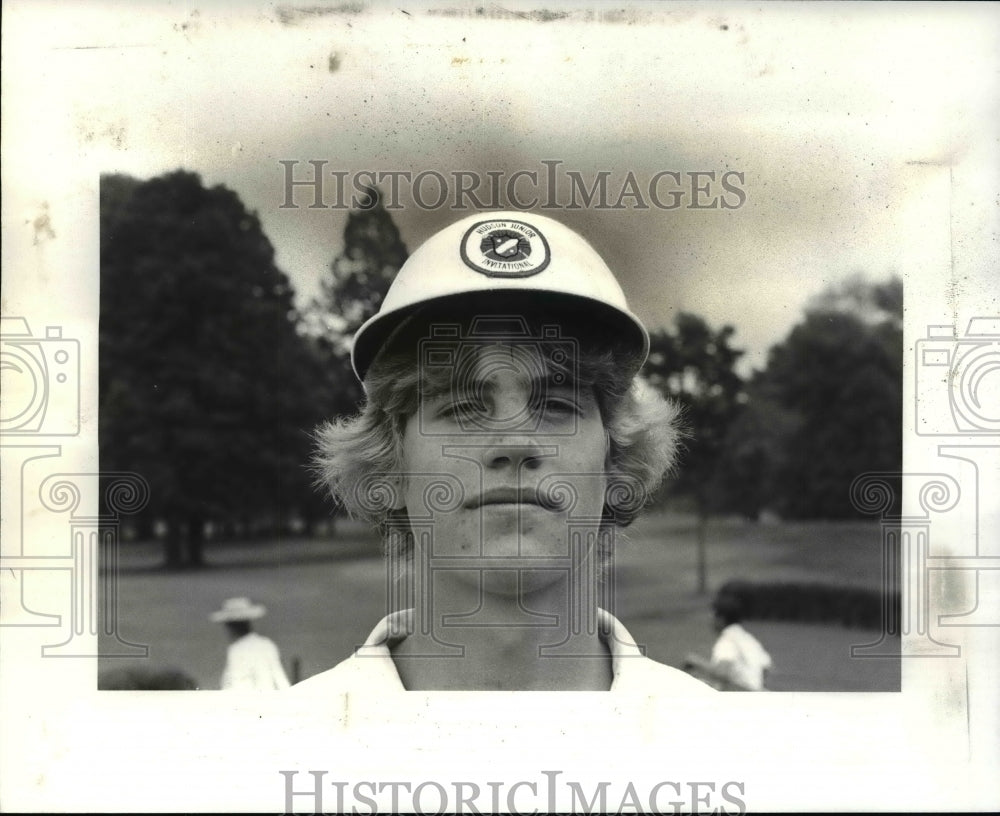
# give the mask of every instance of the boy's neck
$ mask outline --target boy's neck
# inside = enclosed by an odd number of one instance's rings
[[[599,634],[595,593],[567,593],[567,581],[558,582],[529,593],[496,594],[479,590],[474,583],[455,582],[435,586],[431,607],[422,613],[420,603],[415,611],[413,633],[392,648],[392,656],[405,688],[412,690],[609,690],[612,680],[612,662],[609,647]],[[570,611],[570,597],[574,598],[577,609]],[[586,604],[575,599],[588,598]]]

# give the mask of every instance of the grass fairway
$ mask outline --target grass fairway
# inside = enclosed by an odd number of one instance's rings
[[[226,597],[245,595],[264,603],[270,612],[257,628],[278,643],[287,668],[298,657],[303,678],[325,670],[348,655],[386,611],[386,577],[377,539],[362,527],[343,521],[331,541],[294,539],[208,546],[206,568],[179,572],[161,571],[159,546],[152,544],[123,544],[118,583],[118,633],[125,640],[150,646],[150,656],[141,665],[184,670],[203,688],[217,688],[227,646],[223,628],[207,619]],[[738,520],[712,520],[708,536],[708,594],[697,594],[695,519],[668,514],[646,516],[630,528],[615,550],[616,613],[652,658],[678,667],[690,651],[708,655],[714,640],[709,604],[714,591],[727,580],[820,581],[831,584],[877,588],[881,586],[881,545],[879,524],[861,522],[756,524]],[[753,621],[746,627],[757,634],[776,662],[770,685],[775,690],[898,690],[899,660],[850,658],[850,645],[877,641],[879,633],[840,627]],[[101,671],[137,661],[102,658]],[[113,639],[102,635],[102,653],[113,650]]]

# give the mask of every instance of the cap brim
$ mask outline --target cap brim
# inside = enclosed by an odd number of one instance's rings
[[[533,289],[524,291],[512,290],[482,290],[452,294],[376,315],[365,323],[356,333],[351,355],[353,370],[362,383],[373,362],[386,346],[392,335],[406,320],[425,308],[433,308],[435,312],[453,307],[457,318],[465,320],[473,316],[480,307],[483,314],[496,314],[498,310],[496,296],[503,295],[503,304],[522,298],[528,303],[536,307],[547,301],[585,319],[595,332],[603,331],[616,339],[615,345],[628,350],[628,359],[621,362],[635,374],[645,361],[649,348],[649,336],[642,324],[636,317],[604,302],[584,296],[555,291]]]

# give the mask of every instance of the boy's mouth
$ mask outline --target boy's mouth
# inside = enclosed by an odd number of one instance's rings
[[[472,509],[489,505],[517,504],[544,505],[539,499],[539,494],[535,488],[525,487],[497,487],[488,489],[469,500],[465,506]]]

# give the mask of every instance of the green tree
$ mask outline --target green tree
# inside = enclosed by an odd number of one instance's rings
[[[644,372],[650,383],[681,405],[687,433],[686,451],[673,489],[693,497],[698,515],[698,591],[705,592],[707,587],[706,552],[707,521],[711,512],[717,508],[716,491],[717,473],[729,428],[739,413],[744,399],[743,381],[734,368],[744,351],[732,347],[733,327],[727,325],[718,330],[712,329],[702,317],[688,313],[678,313],[673,331],[662,330],[651,334],[651,350]]]
[[[716,497],[722,510],[738,513],[752,520],[757,520],[763,510],[778,510],[779,477],[787,465],[787,459],[790,453],[788,441],[796,432],[801,421],[799,413],[784,406],[769,394],[758,373],[746,386],[746,403],[731,424],[724,443],[716,478]]]
[[[897,277],[876,285],[855,277],[840,286],[828,289],[812,302],[803,321],[793,328],[786,340],[771,349],[766,370],[760,375],[754,391],[797,416],[783,447],[785,452],[773,476],[777,494],[775,504],[784,515],[801,518],[845,518],[857,515],[849,499],[849,486],[855,477],[867,471],[900,472],[902,465],[902,284]]]
[[[880,282],[873,282],[863,273],[857,272],[837,284],[828,287],[810,300],[806,313],[834,313],[851,314],[868,326],[887,324],[902,331],[903,316],[903,282],[897,275]]]
[[[329,403],[334,384],[297,332],[292,286],[274,262],[274,252],[255,213],[248,212],[236,194],[222,186],[206,188],[197,174],[178,171],[145,182],[117,175],[102,177],[100,224],[101,229],[100,410],[100,448],[102,469],[137,471],[151,483],[150,513],[168,523],[165,558],[169,566],[197,565],[203,561],[202,533],[206,522],[279,521],[301,501],[313,428]]]
[[[372,206],[349,212],[343,235],[343,250],[333,259],[328,273],[321,281],[320,293],[303,312],[302,330],[310,339],[314,352],[333,373],[338,383],[332,415],[352,414],[363,397],[363,390],[354,375],[350,360],[351,343],[355,332],[367,319],[376,314],[396,274],[409,255],[390,213],[385,209],[379,190],[366,187],[365,193]]]
[[[311,335],[325,337],[338,352],[343,352],[362,323],[377,312],[396,274],[409,255],[390,213],[385,209],[379,190],[366,187],[365,194],[373,206],[363,209],[355,209],[348,213],[343,239],[343,249],[333,260],[328,274],[321,281],[321,292],[306,311],[306,331]]]

